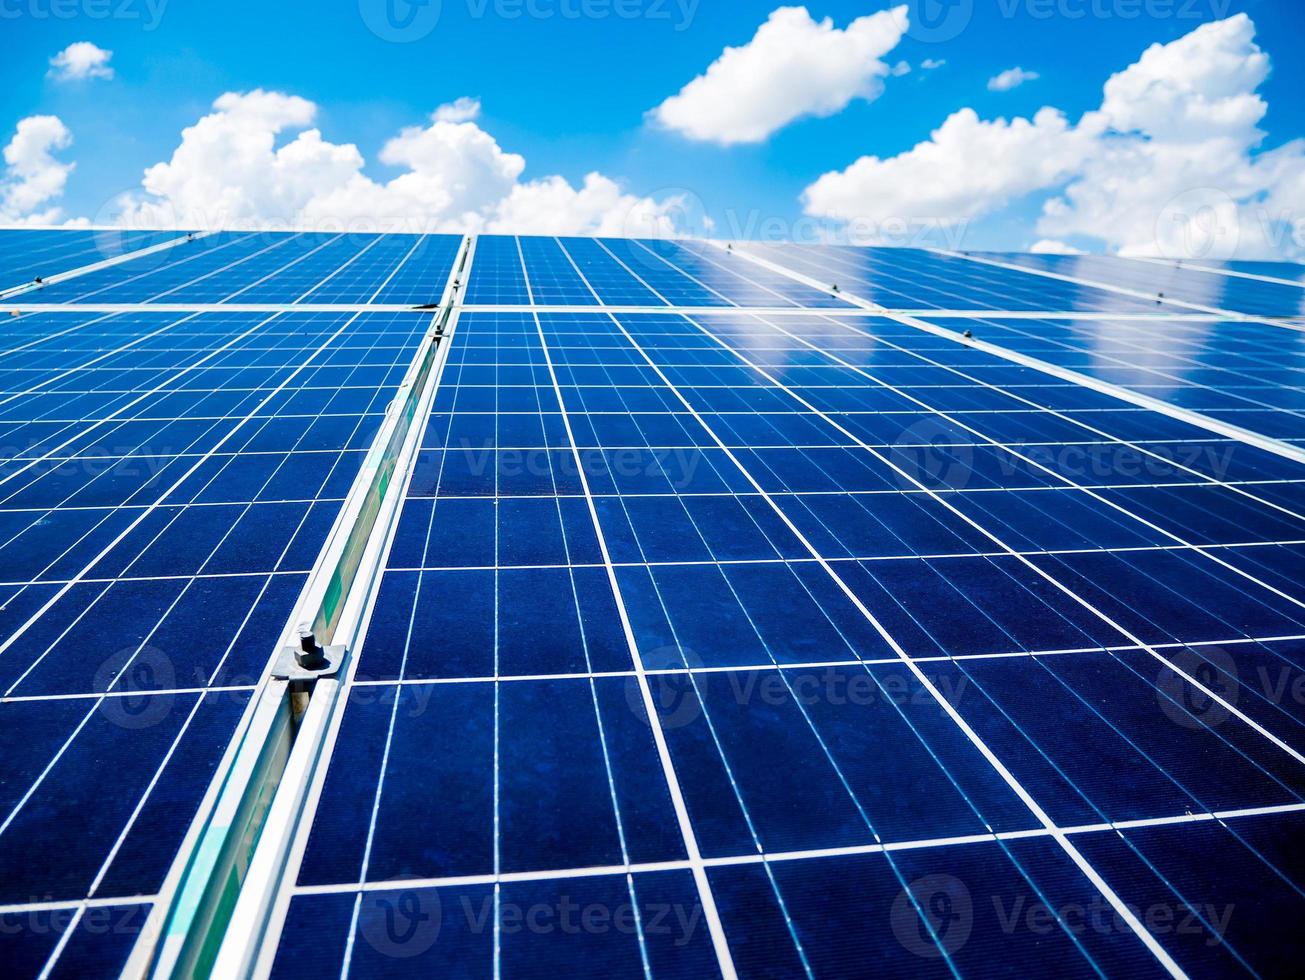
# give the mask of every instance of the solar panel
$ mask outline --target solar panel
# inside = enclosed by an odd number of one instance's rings
[[[0,948],[16,974],[177,975],[737,976],[1274,974],[1300,957],[1305,871],[1295,847],[1305,819],[1305,453],[1300,445],[1300,334],[1260,271],[841,247],[495,236],[230,235],[205,237],[21,295],[39,310],[11,319],[0,352],[0,725],[17,749],[0,761]],[[332,661],[324,674],[283,669],[276,648],[305,611]],[[254,737],[276,712],[295,719],[286,743]]]

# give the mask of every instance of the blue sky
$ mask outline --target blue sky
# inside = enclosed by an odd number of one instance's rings
[[[886,66],[910,65],[909,73],[883,78],[883,92],[875,99],[854,98],[824,118],[807,114],[756,142],[730,145],[688,137],[651,122],[647,114],[709,68],[728,46],[747,45],[779,4],[713,0],[441,0],[433,30],[406,44],[377,35],[388,34],[385,3],[405,0],[342,0],[336,3],[160,0],[0,0],[0,29],[6,37],[0,104],[0,141],[7,141],[23,118],[57,116],[73,140],[54,156],[75,165],[57,202],[62,217],[99,217],[112,199],[139,186],[145,168],[172,157],[182,130],[204,116],[222,93],[262,89],[302,97],[318,107],[312,123],[331,144],[355,144],[370,178],[384,183],[402,170],[380,162],[381,147],[405,127],[426,125],[433,110],[464,96],[481,100],[476,124],[506,152],[526,158],[523,182],[558,175],[577,188],[596,170],[636,198],[689,197],[727,238],[748,233],[763,217],[779,228],[804,216],[803,192],[824,174],[841,171],[865,155],[888,159],[922,142],[951,114],[968,106],[983,120],[1033,116],[1043,105],[1059,108],[1071,124],[1101,105],[1105,79],[1135,63],[1149,44],[1174,42],[1206,23],[1246,13],[1273,68],[1255,89],[1268,108],[1258,126],[1267,136],[1253,154],[1281,147],[1305,133],[1305,68],[1297,51],[1305,30],[1305,6],[1295,0],[972,0],[921,0],[910,4],[913,27],[881,59]],[[1004,196],[1000,204],[966,219],[966,246],[1022,248],[1045,236],[1035,226],[1046,199],[1064,184],[1054,179],[1050,186]],[[111,52],[112,79],[58,80],[49,60],[71,44],[85,41]],[[831,18],[836,31],[891,4],[816,1],[805,5],[813,21]],[[1008,91],[989,91],[987,80],[1016,65],[1039,76]],[[942,10],[957,18],[935,41],[924,16]],[[1070,231],[1065,237],[1093,250],[1113,244]],[[303,127],[291,127],[277,136],[282,143]],[[926,71],[926,59],[947,63]]]

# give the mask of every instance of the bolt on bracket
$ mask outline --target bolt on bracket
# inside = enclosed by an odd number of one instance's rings
[[[299,629],[299,645],[283,647],[273,668],[272,675],[276,679],[292,681],[310,681],[337,676],[347,657],[348,651],[346,646],[319,646],[312,628],[302,625]]]

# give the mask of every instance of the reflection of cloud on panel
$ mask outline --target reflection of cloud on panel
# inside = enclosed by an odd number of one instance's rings
[[[1144,340],[1138,337],[1139,321],[1106,320],[1085,322],[1084,347],[1091,356],[1090,374],[1103,380],[1162,398],[1192,383],[1204,369],[1192,358],[1193,352],[1204,349],[1216,331],[1217,323],[1151,322]]]

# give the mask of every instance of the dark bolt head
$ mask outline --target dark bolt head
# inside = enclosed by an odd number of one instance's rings
[[[327,662],[322,649],[318,644],[314,633],[310,626],[303,624],[298,628],[299,640],[299,648],[296,652],[296,661],[300,667],[309,670],[318,670],[325,666]]]

